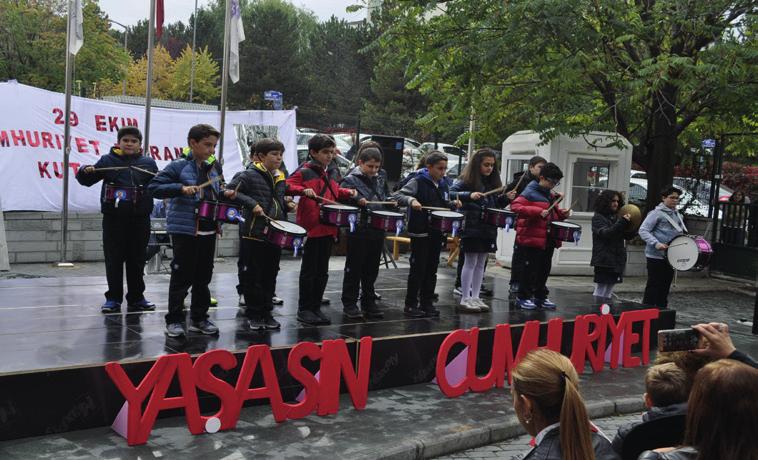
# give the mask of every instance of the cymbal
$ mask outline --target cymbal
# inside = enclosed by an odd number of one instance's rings
[[[628,214],[630,215],[630,221],[627,223],[626,232],[636,232],[641,224],[642,220],[641,210],[634,204],[626,204],[618,210],[618,216],[621,218],[623,215]]]

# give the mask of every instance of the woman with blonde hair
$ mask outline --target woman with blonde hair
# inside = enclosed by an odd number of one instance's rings
[[[535,446],[522,460],[614,460],[619,458],[611,446],[611,442],[591,425],[583,399],[579,391],[578,375],[568,358],[558,353],[545,349],[531,351],[521,360],[514,370],[511,390],[516,414],[519,421],[529,434],[535,437]]]

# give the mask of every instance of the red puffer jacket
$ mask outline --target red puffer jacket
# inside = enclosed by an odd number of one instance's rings
[[[302,196],[305,189],[311,189],[318,195],[333,201],[350,200],[353,195],[353,190],[339,187],[338,183],[328,175],[321,165],[314,162],[307,162],[287,179],[287,194],[291,195]],[[304,197],[299,200],[296,216],[296,223],[307,230],[307,236],[312,238],[328,236],[336,237],[339,229],[334,226],[321,224],[319,217],[320,210],[318,201]]]
[[[546,249],[549,222],[554,221],[562,221],[568,216],[555,206],[545,219],[540,216],[541,212],[547,209],[558,196],[549,190],[539,186],[538,181],[532,181],[525,189],[511,204],[511,210],[518,214],[516,230],[516,244],[534,248]],[[554,247],[561,247],[561,241],[554,239]]]

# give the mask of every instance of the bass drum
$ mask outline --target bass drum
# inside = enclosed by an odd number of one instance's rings
[[[680,271],[700,271],[708,266],[713,252],[710,243],[701,236],[681,235],[672,239],[666,252],[666,259],[673,269]]]

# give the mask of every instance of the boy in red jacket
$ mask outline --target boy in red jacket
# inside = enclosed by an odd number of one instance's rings
[[[299,201],[296,216],[296,223],[307,230],[307,237],[304,248],[299,277],[299,306],[297,319],[303,323],[316,325],[331,324],[330,320],[321,310],[321,301],[328,279],[328,265],[333,245],[338,233],[337,227],[320,223],[319,216],[320,210],[318,196],[333,201],[348,200],[356,195],[355,190],[340,187],[331,175],[328,166],[333,158],[336,145],[332,137],[324,134],[317,134],[309,140],[308,145],[311,161],[307,162],[287,179],[288,194],[307,197]]]
[[[529,183],[522,193],[511,204],[511,210],[518,214],[516,230],[516,244],[523,248],[524,266],[523,279],[519,286],[517,304],[521,309],[532,310],[536,308],[555,309],[556,305],[548,299],[547,278],[549,277],[554,249],[561,246],[561,242],[550,237],[549,229],[550,222],[564,220],[569,212],[556,206],[548,212],[548,208],[563,195],[551,191],[560,183],[563,174],[555,163],[548,163],[543,166],[538,179]]]

